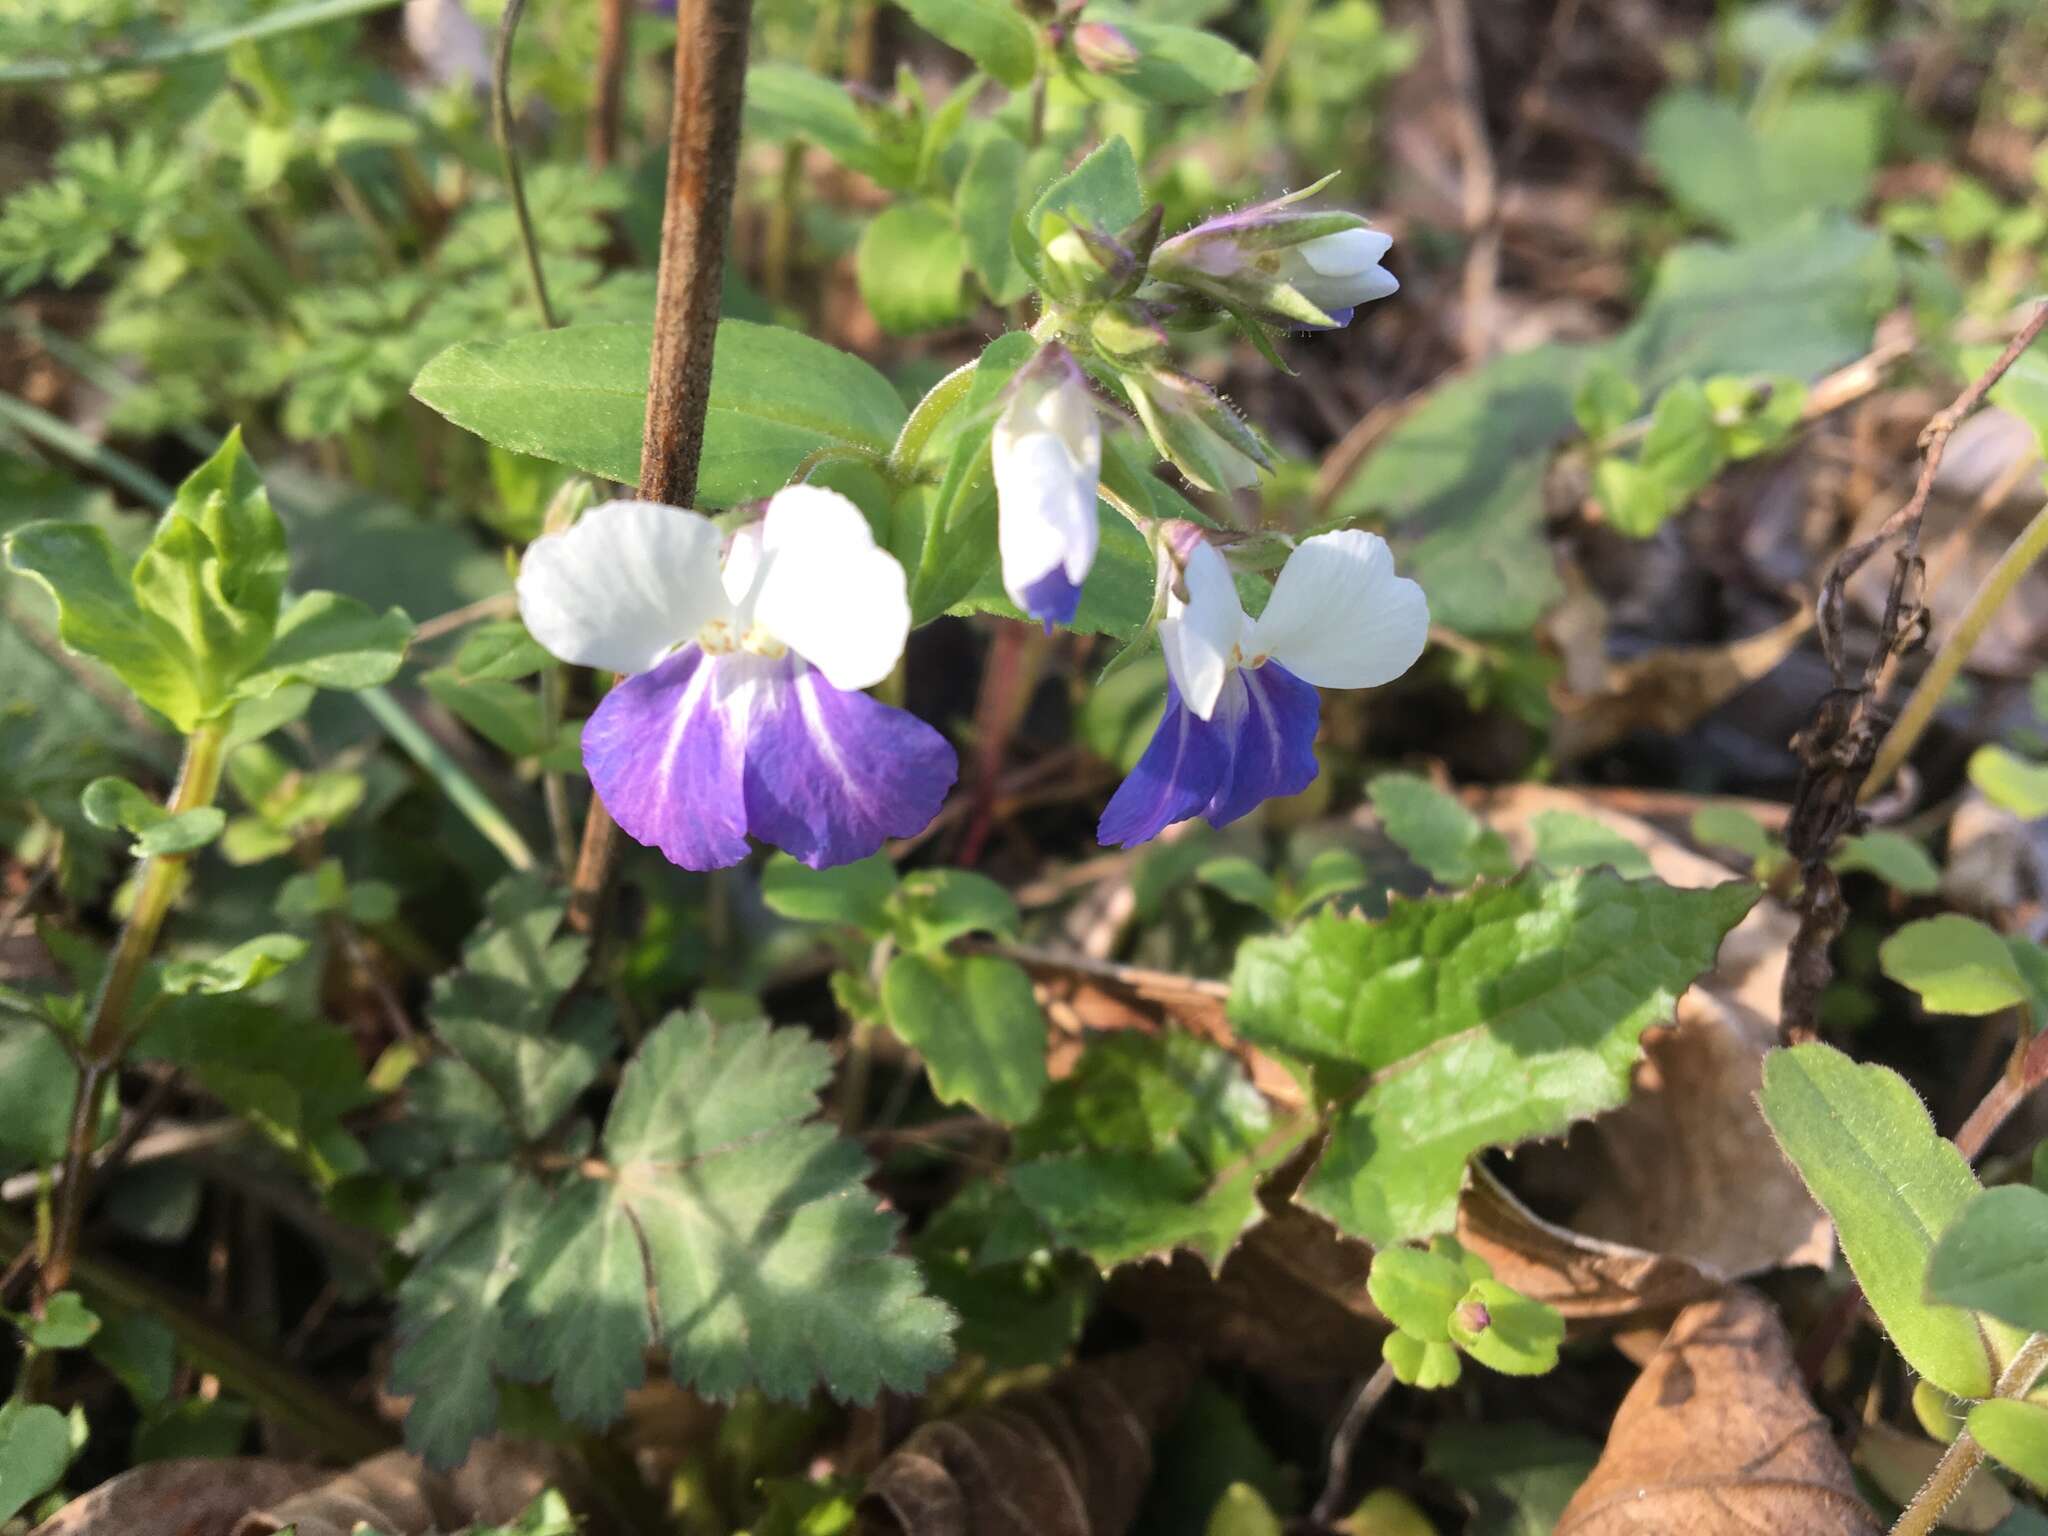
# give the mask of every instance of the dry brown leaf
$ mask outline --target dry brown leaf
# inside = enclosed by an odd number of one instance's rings
[[[1600,1460],[1563,1513],[1557,1536],[1756,1536],[1877,1536],[1881,1526],[1858,1496],[1849,1464],[1833,1441],[1827,1422],[1806,1397],[1775,1309],[1753,1292],[1739,1288],[1687,1308],[1624,1399]]]
[[[332,1471],[303,1463],[249,1457],[225,1459],[179,1459],[146,1463],[114,1477],[75,1500],[33,1530],[30,1536],[227,1536],[251,1506],[286,1500],[331,1478]]]
[[[420,1536],[433,1530],[458,1530],[470,1524],[498,1524],[513,1520],[564,1471],[559,1459],[545,1448],[498,1441],[480,1441],[462,1467],[444,1477],[402,1450],[385,1453],[281,1501],[243,1497],[244,1517],[230,1528],[232,1536],[270,1536],[289,1527],[299,1536],[350,1536],[359,1522],[392,1536]]]
[[[1153,1438],[1172,1421],[1197,1374],[1192,1354],[1163,1345],[1150,1345],[1064,1370],[1043,1388],[1010,1393],[977,1410],[921,1426],[871,1474],[861,1506],[862,1530],[892,1536],[1122,1536],[1133,1518],[1151,1473]]]
[[[1598,690],[1586,692],[1552,691],[1557,711],[1550,742],[1554,757],[1569,763],[1600,751],[1638,730],[1673,735],[1684,732],[1747,685],[1760,679],[1794,650],[1814,623],[1812,609],[1804,607],[1775,626],[1724,646],[1670,646],[1626,662],[1607,665]]]

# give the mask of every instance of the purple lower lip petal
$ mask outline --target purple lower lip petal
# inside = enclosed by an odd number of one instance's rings
[[[1023,590],[1025,612],[1032,618],[1044,621],[1049,633],[1054,625],[1071,623],[1078,608],[1082,585],[1071,580],[1062,566],[1056,566]]]
[[[745,718],[719,706],[715,662],[693,644],[645,673],[628,678],[608,693],[585,727],[582,738],[585,765],[597,795],[622,829],[640,843],[658,848],[673,864],[699,871],[734,865],[747,855],[743,784]]]
[[[1200,813],[1213,798],[1228,772],[1228,747],[1213,722],[1204,722],[1185,706],[1177,688],[1169,678],[1166,714],[1141,758],[1109,802],[1098,824],[1098,839],[1102,844],[1130,847],[1149,840],[1170,825]]]

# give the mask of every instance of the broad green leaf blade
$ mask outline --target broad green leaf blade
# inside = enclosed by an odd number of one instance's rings
[[[748,133],[771,139],[805,139],[820,146],[843,164],[889,187],[909,186],[914,171],[915,151],[903,145],[885,144],[846,86],[790,65],[767,63],[751,67],[747,73],[744,110]]]
[[[558,1200],[506,1305],[517,1339],[512,1364],[522,1375],[552,1375],[563,1411],[591,1423],[611,1416],[640,1375],[650,1327],[669,1353],[674,1380],[713,1397],[751,1387],[781,1398],[800,1398],[821,1383],[842,1398],[867,1400],[884,1387],[912,1390],[948,1361],[952,1314],[923,1293],[914,1265],[893,1253],[897,1222],[864,1187],[866,1159],[825,1125],[807,1121],[830,1066],[824,1049],[799,1030],[773,1030],[763,1023],[716,1024],[702,1014],[675,1014],[648,1037],[622,1080],[603,1139],[612,1178],[579,1182]]]
[[[882,999],[891,1030],[923,1057],[935,1093],[944,1103],[968,1103],[1001,1123],[1019,1123],[1037,1112],[1045,1087],[1045,1021],[1025,972],[1010,962],[988,955],[901,954],[891,961],[883,980]]]
[[[419,1262],[397,1291],[397,1347],[391,1365],[391,1390],[415,1397],[405,1422],[406,1446],[440,1468],[456,1466],[467,1456],[471,1443],[497,1426],[498,1396],[493,1370],[504,1325],[500,1304],[547,1206],[546,1191],[504,1163],[461,1167],[444,1174],[401,1238],[401,1246]]]
[[[1676,202],[1741,239],[1764,234],[1814,208],[1851,212],[1863,201],[1880,158],[1885,103],[1881,92],[1806,89],[1789,94],[1758,121],[1746,115],[1734,102],[1697,90],[1670,90],[1655,103],[1645,124],[1644,147],[1648,159]]]
[[[1884,974],[1918,994],[1928,1011],[1980,1017],[2029,1000],[2030,993],[2006,940],[1985,924],[1952,912],[1907,924],[1884,941],[1878,952]]]
[[[1465,886],[1482,875],[1505,876],[1514,872],[1514,860],[1503,837],[1485,826],[1454,797],[1440,790],[1417,774],[1386,772],[1368,782],[1367,791],[1385,833],[1438,883],[1449,886]]]
[[[491,342],[462,343],[431,360],[414,383],[414,395],[450,419],[498,446],[561,463],[631,486],[638,478],[652,331],[645,324],[592,324]],[[886,457],[908,412],[888,380],[859,359],[793,331],[729,319],[719,325],[697,500],[700,508],[714,508],[769,494],[783,485],[806,456],[824,447]]]
[[[1021,185],[1027,152],[1019,142],[1003,133],[990,133],[971,154],[955,192],[954,212],[969,265],[994,304],[1010,305],[1030,290],[1030,276],[1015,254],[1011,230],[1022,198],[1029,190]]]
[[[2014,1399],[1994,1399],[1978,1403],[1968,1412],[1967,1429],[1993,1458],[2037,1487],[2048,1487],[2048,1403]]]
[[[36,522],[17,529],[6,539],[6,556],[12,569],[34,578],[50,593],[58,608],[59,636],[67,648],[107,664],[140,700],[169,718],[181,731],[188,731],[220,703],[203,693],[197,661],[183,634],[156,615],[144,613],[105,533],[95,525],[67,522]]]
[[[893,898],[893,909],[898,920],[899,938],[908,948],[929,952],[940,951],[954,939],[975,932],[987,932],[1015,938],[1021,921],[1016,901],[999,883],[972,871],[955,869],[917,871],[903,879]]]
[[[1906,895],[1928,895],[1940,889],[1940,868],[1917,841],[1897,832],[1881,829],[1842,839],[1830,863],[1839,872],[1860,871],[1872,874]]]
[[[1439,1253],[1398,1245],[1382,1249],[1374,1255],[1368,1277],[1368,1291],[1373,1302],[1395,1327],[1423,1342],[1448,1343],[1450,1316],[1473,1281],[1455,1260]]]
[[[1551,877],[1534,870],[1510,884],[1398,904],[1378,923],[1323,913],[1286,935],[1252,940],[1238,950],[1230,1014],[1246,1038],[1317,1065],[1319,1086],[1340,1100],[1329,1144],[1304,1190],[1303,1201],[1351,1233],[1382,1245],[1450,1231],[1469,1159],[1481,1151],[1554,1134],[1626,1099],[1642,1031],[1671,1017],[1679,994],[1711,966],[1722,938],[1757,900],[1757,888],[1739,881],[1704,890],[1680,890],[1649,881],[1625,882],[1608,872]]]
[[[1978,1192],[1977,1181],[1956,1147],[1938,1136],[1925,1107],[1905,1080],[1882,1066],[1860,1064],[1822,1043],[1773,1052],[1765,1061],[1760,1104],[1779,1144],[1835,1224],[1843,1252],[1895,1346],[1916,1371],[1956,1397],[1979,1398],[1991,1392],[1996,1372],[1976,1319],[1968,1311],[1925,1301],[1922,1284],[1937,1237],[1959,1217]]]
[[[1929,1300],[1983,1312],[2031,1332],[2048,1332],[2048,1194],[2023,1184],[1990,1189],[1972,1197],[1960,1215],[1941,1231],[1926,1272],[1926,1289]]]
[[[2025,819],[2032,820],[2048,816],[2048,765],[2024,759],[1997,745],[1978,748],[1969,761],[1968,774],[1973,785],[1995,804]]]
[[[969,253],[947,207],[930,200],[896,202],[867,225],[856,253],[856,274],[862,298],[884,330],[893,335],[911,335],[945,326],[963,318],[969,306],[965,278]]]
[[[1139,53],[1130,69],[1096,78],[1096,83],[1147,102],[1171,105],[1200,105],[1250,88],[1259,79],[1259,64],[1218,34],[1203,29],[1135,18],[1118,12],[1113,22]]]
[[[1114,235],[1143,215],[1146,205],[1134,154],[1128,142],[1120,136],[1105,141],[1068,173],[1043,190],[1027,218],[1027,234],[1034,240],[1040,237],[1046,215],[1056,212],[1070,220]]]
[[[1121,1034],[1092,1043],[1074,1073],[1048,1090],[1040,1117],[1018,1133],[1010,1185],[1059,1241],[1108,1266],[1187,1247],[1214,1268],[1258,1215],[1258,1179],[1287,1158],[1311,1128],[1306,1119],[1291,1125],[1277,1120],[1236,1059],[1209,1043],[1178,1033],[1157,1038]]]
[[[403,609],[393,608],[381,614],[356,600],[331,592],[315,591],[298,598],[277,623],[275,639],[261,659],[260,669],[240,683],[241,697],[261,697],[281,687],[294,683],[344,691],[357,691],[382,685],[396,675],[413,632],[413,623]]]
[[[1009,0],[898,0],[922,28],[967,56],[992,78],[1014,90],[1029,85],[1038,67],[1038,43],[1033,27]]]
[[[77,1292],[65,1291],[47,1299],[43,1316],[28,1320],[27,1337],[39,1349],[65,1350],[82,1347],[100,1330],[102,1320],[88,1308]]]
[[[879,853],[855,862],[815,871],[779,851],[762,867],[761,892],[763,903],[776,914],[800,922],[847,924],[879,938],[889,925],[886,904],[897,887],[897,876],[887,856]]]
[[[1643,850],[1596,817],[1560,810],[1545,810],[1531,820],[1535,860],[1557,874],[1572,870],[1610,867],[1626,880],[1653,876],[1652,865]]]
[[[44,1404],[30,1404],[15,1400],[0,1408],[0,1520],[11,1519],[18,1511],[56,1485],[63,1476],[72,1456],[70,1424],[65,1415]]]

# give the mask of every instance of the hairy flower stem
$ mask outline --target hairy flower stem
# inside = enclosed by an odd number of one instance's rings
[[[674,92],[649,378],[638,495],[645,500],[686,508],[695,498],[721,298],[724,258],[736,180],[751,0],[679,0],[674,65]],[[593,932],[616,853],[618,829],[600,801],[593,797],[571,882],[569,922],[577,932]]]
[[[1956,627],[1914,689],[1881,745],[1858,798],[1866,803],[1886,785],[1916,745],[1981,636],[2031,568],[2048,552],[2048,506],[2044,506],[2011,544],[1977,589]]]
[[[153,855],[144,862],[132,907],[95,997],[79,1059],[79,1070],[50,1247],[38,1271],[37,1295],[43,1302],[68,1284],[90,1190],[91,1156],[107,1090],[114,1081],[130,1038],[127,1012],[139,979],[182,884],[190,854]],[[211,806],[217,794],[225,757],[226,721],[203,722],[188,736],[177,785],[166,809],[175,815]]]
[[[1957,1435],[1892,1529],[1891,1536],[1926,1536],[1938,1527],[1941,1517],[1960,1494],[1968,1480],[1983,1459],[1984,1451],[1965,1428]],[[2048,1334],[2034,1333],[2025,1342],[2002,1373],[1993,1393],[1998,1398],[2024,1397],[2048,1363]]]
[[[924,396],[910,414],[890,452],[887,471],[899,481],[908,481],[916,463],[939,426],[966,397],[972,385],[979,360],[964,364],[945,375]]]

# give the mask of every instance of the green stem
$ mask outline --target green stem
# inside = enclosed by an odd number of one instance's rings
[[[134,902],[95,997],[82,1047],[51,1244],[38,1275],[38,1293],[45,1299],[63,1289],[69,1280],[90,1191],[91,1157],[107,1091],[115,1079],[129,1039],[129,1007],[144,967],[155,948],[163,924],[182,886],[190,853],[155,855],[143,863]],[[225,756],[226,720],[202,722],[188,737],[177,786],[166,808],[173,816],[211,806],[218,791]]]
[[[1959,1495],[1983,1458],[1983,1450],[1966,1428],[1957,1435],[1894,1526],[1890,1536],[1927,1536],[1938,1527],[1941,1517]],[[2022,1344],[2000,1377],[1993,1394],[1997,1398],[2023,1398],[2048,1364],[2048,1334],[2034,1333]]]
[[[1910,695],[1897,720],[1881,744],[1858,799],[1867,801],[1886,785],[1914,748],[1981,636],[2033,565],[2048,553],[2048,506],[2043,507],[2003,554],[1972,597],[1958,624]]]
[[[384,689],[367,689],[355,696],[397,745],[428,773],[461,813],[500,852],[515,871],[526,872],[537,866],[531,847],[486,793]]]
[[[888,460],[888,472],[897,479],[908,479],[938,426],[964,400],[972,385],[977,362],[972,361],[957,368],[939,380],[913,410],[900,432]]]
[[[511,199],[526,263],[544,326],[552,331],[559,323],[548,297],[538,242],[527,201],[520,163],[512,142],[509,79],[512,49],[527,0],[507,0],[501,20],[493,60],[492,87],[492,129]]]

